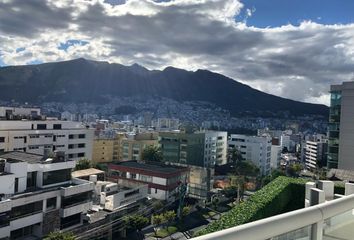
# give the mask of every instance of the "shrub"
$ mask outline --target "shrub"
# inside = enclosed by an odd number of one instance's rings
[[[308,181],[303,179],[298,179],[280,176],[250,197],[248,200],[237,205],[224,215],[218,220],[210,224],[204,229],[203,229],[195,234],[198,236],[210,233],[254,221],[297,209],[304,207],[305,183]]]

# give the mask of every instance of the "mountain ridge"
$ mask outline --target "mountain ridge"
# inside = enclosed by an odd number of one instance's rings
[[[149,97],[156,96],[169,98],[179,101],[204,101],[213,103],[218,106],[227,109],[234,115],[243,114],[247,112],[263,115],[267,113],[288,112],[292,115],[297,116],[309,114],[328,116],[328,107],[324,105],[300,102],[265,93],[218,73],[203,69],[199,69],[195,71],[189,71],[169,66],[162,70],[150,70],[138,64],[127,66],[121,64],[90,60],[80,58],[72,60],[46,63],[34,65],[8,66],[0,67],[0,100],[11,100],[35,103],[48,101],[69,102],[96,102],[105,103],[105,96],[128,97],[136,96]]]

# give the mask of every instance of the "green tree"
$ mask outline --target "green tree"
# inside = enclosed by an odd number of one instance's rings
[[[126,218],[125,217],[125,222],[129,228],[137,230],[139,232],[141,231],[143,227],[144,227],[149,223],[149,219],[143,216],[135,214],[136,215],[132,215]]]
[[[148,161],[161,162],[162,162],[163,158],[161,151],[157,146],[150,145],[150,146],[145,147],[142,153],[142,160]]]
[[[214,195],[213,199],[212,197],[212,202],[211,202],[213,206],[214,210],[217,210],[217,208],[219,204],[220,200],[219,200],[218,196]]]
[[[191,211],[191,206],[184,206],[182,210],[182,217],[186,217]]]
[[[80,159],[77,163],[74,169],[75,171],[79,170],[88,169],[92,167],[92,164],[90,160],[86,159]]]
[[[166,220],[167,225],[170,225],[175,218],[176,218],[176,214],[175,211],[171,210],[170,211],[166,211],[163,215],[165,220]]]
[[[294,164],[290,164],[292,165],[288,166],[287,170],[287,174],[292,177],[294,177],[298,176],[301,170],[302,170],[302,166],[300,164],[296,163]]]
[[[46,240],[75,240],[75,238],[73,234],[68,232],[51,232],[48,236],[43,239]]]
[[[155,237],[157,234],[157,228],[165,222],[165,220],[163,214],[155,214],[157,215],[153,215],[152,218],[152,224],[155,225],[154,231],[155,233]]]

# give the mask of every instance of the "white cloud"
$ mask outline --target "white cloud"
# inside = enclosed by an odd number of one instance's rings
[[[239,14],[244,4],[235,0],[173,0],[165,2],[158,2],[151,0],[127,0],[124,4],[112,5],[103,0],[68,0],[62,1],[46,0],[23,1],[19,0],[0,1],[0,58],[6,64],[11,65],[24,64],[38,60],[43,62],[65,60],[79,57],[128,64],[136,62],[152,69],[161,69],[170,65],[191,70],[203,68],[219,72],[261,90],[277,95],[303,101],[319,102],[328,104],[328,90],[330,84],[351,80],[354,69],[354,24],[340,25],[326,25],[305,21],[298,26],[288,25],[272,28],[259,28],[247,26],[245,22],[235,22],[235,16]],[[89,43],[85,45],[75,44],[69,47],[64,51],[57,48],[61,44],[69,40],[83,40]],[[255,9],[246,9],[247,18],[255,14]],[[15,51],[19,48],[24,48],[24,51]]]

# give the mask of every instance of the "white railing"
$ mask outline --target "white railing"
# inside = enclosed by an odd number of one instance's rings
[[[323,232],[324,222],[330,218],[342,214],[351,210],[354,208],[354,194],[313,206],[282,214],[260,220],[242,225],[223,230],[195,238],[192,239],[197,240],[207,240],[211,239],[224,240],[246,239],[251,240],[262,240],[275,238],[279,236],[308,226],[310,229],[308,239],[317,240],[323,240]],[[354,221],[354,215],[352,219]]]

